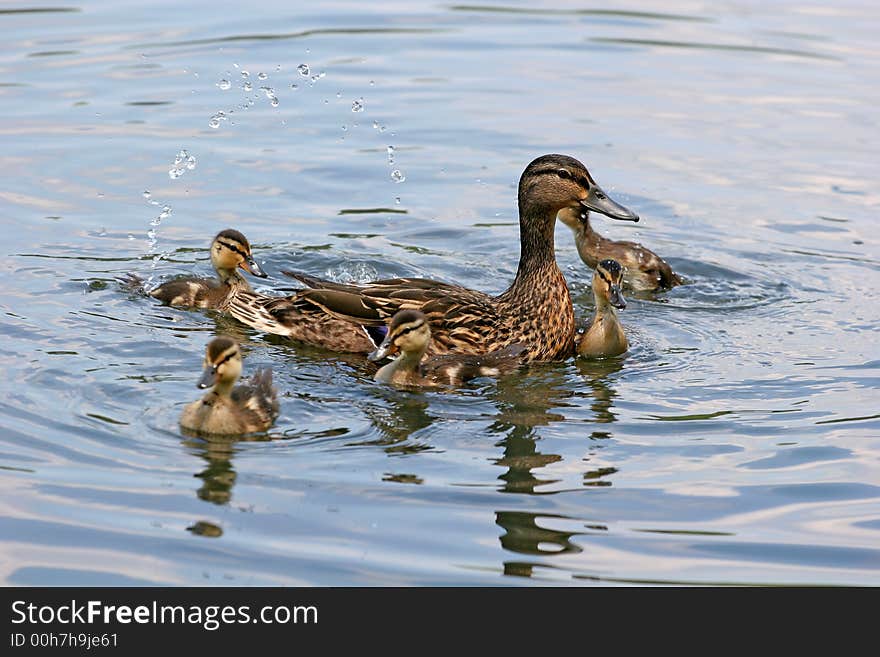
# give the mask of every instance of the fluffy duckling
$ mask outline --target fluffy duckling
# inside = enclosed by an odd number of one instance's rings
[[[596,268],[598,262],[605,258],[612,258],[624,266],[624,275],[623,279],[625,287],[636,292],[666,290],[683,283],[680,277],[673,272],[669,264],[655,253],[639,244],[628,241],[614,241],[603,237],[593,230],[589,220],[589,211],[584,209],[565,208],[558,213],[558,218],[573,231],[578,252],[584,263],[592,269]]]
[[[586,331],[577,346],[577,353],[581,356],[589,358],[599,358],[620,355],[628,349],[628,342],[617,316],[616,309],[625,309],[626,303],[621,292],[623,273],[619,263],[611,259],[604,259],[597,264],[592,281],[596,310],[591,326]]]
[[[367,357],[374,362],[399,353],[398,358],[380,368],[373,377],[378,382],[404,386],[425,386],[458,385],[465,381],[482,376],[497,376],[514,371],[520,364],[519,357],[524,350],[518,343],[484,355],[449,354],[433,356],[422,360],[431,340],[431,331],[426,316],[418,310],[406,309],[397,312],[392,318],[387,335],[381,345]]]
[[[213,388],[203,398],[187,405],[180,419],[180,427],[197,433],[221,435],[243,434],[267,430],[278,416],[279,408],[276,391],[272,383],[272,374],[270,369],[259,370],[250,378],[250,384],[234,386],[242,371],[242,357],[240,347],[236,341],[225,336],[215,338],[207,345],[203,375],[197,384],[199,388]]]
[[[251,291],[250,285],[237,269],[241,269],[261,278],[269,277],[262,270],[252,256],[249,242],[243,234],[233,229],[226,229],[217,234],[211,243],[210,254],[212,264],[219,279],[191,277],[179,278],[165,283],[148,292],[149,296],[156,298],[166,305],[194,308],[224,309],[239,290]],[[131,287],[142,287],[143,281],[131,273],[125,283]]]

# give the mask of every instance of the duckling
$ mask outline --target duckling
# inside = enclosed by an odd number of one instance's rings
[[[574,353],[575,318],[567,283],[555,260],[554,237],[557,213],[564,208],[589,209],[618,220],[638,221],[638,215],[612,200],[596,183],[582,163],[568,155],[550,154],[534,159],[521,174],[518,191],[520,235],[520,257],[516,277],[506,291],[497,296],[451,284],[420,278],[399,278],[375,281],[359,285],[340,284],[299,273],[289,273],[310,288],[281,298],[249,293],[238,294],[227,309],[234,318],[259,330],[338,351],[369,353],[376,348],[366,327],[384,327],[393,315],[403,309],[418,309],[428,316],[433,331],[427,354],[486,354],[517,343],[524,346],[523,361],[551,361],[565,359]]]
[[[250,286],[243,276],[237,271],[239,268],[261,278],[269,277],[259,266],[252,256],[250,244],[243,234],[236,230],[226,229],[217,234],[211,244],[210,252],[212,264],[220,280],[194,277],[179,278],[165,283],[148,292],[149,296],[156,298],[166,305],[195,308],[225,309],[237,293],[242,290],[251,292]],[[142,287],[144,281],[135,275],[130,273],[124,283],[131,288]]]
[[[233,435],[265,431],[272,425],[279,413],[277,393],[272,383],[272,374],[270,369],[259,370],[251,377],[249,385],[234,386],[242,372],[242,357],[239,345],[234,339],[224,336],[213,339],[207,346],[203,374],[197,385],[200,389],[213,388],[203,398],[186,406],[179,422],[183,429],[202,434]]]
[[[588,267],[595,269],[598,262],[604,258],[613,258],[624,266],[624,283],[626,288],[636,292],[665,290],[683,284],[682,279],[673,272],[669,264],[655,253],[639,244],[628,241],[614,241],[603,237],[593,230],[589,220],[589,210],[580,208],[563,208],[557,217],[573,231],[578,252],[582,260]]]
[[[378,382],[404,386],[426,386],[457,385],[474,378],[484,376],[497,376],[514,371],[519,365],[519,356],[525,350],[521,345],[516,344],[482,355],[449,354],[433,356],[422,360],[431,340],[431,332],[427,317],[421,311],[409,309],[399,311],[392,317],[386,337],[380,346],[367,357],[372,361],[379,361],[399,352],[400,356],[377,371],[374,377]]]
[[[616,309],[625,309],[626,303],[621,292],[623,273],[619,263],[611,259],[604,259],[598,263],[594,272],[592,283],[596,307],[596,311],[591,325],[584,334],[577,346],[577,353],[581,356],[589,358],[599,358],[619,355],[628,350],[628,342],[617,316]]]

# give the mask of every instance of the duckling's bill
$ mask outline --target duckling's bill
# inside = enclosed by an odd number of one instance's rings
[[[202,376],[197,383],[197,387],[201,389],[211,388],[215,385],[217,377],[217,370],[216,366],[210,365],[204,368]]]
[[[609,289],[608,300],[611,305],[618,309],[625,309],[627,304],[621,290],[620,286],[617,284],[611,284]]]
[[[399,352],[399,347],[395,343],[391,334],[381,343],[377,349],[370,353],[369,353],[367,357],[370,361],[377,362],[395,355]]]
[[[252,256],[248,255],[238,264],[240,268],[255,276],[262,278],[268,278],[268,274],[266,274]]]

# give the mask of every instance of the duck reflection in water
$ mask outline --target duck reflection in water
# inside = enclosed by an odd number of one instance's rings
[[[589,464],[594,451],[601,447],[601,440],[611,437],[610,425],[617,419],[612,407],[617,394],[613,384],[614,375],[622,369],[624,361],[618,357],[595,361],[576,360],[576,376],[580,374],[588,388],[572,384],[572,370],[555,366],[532,366],[527,386],[514,377],[499,384],[495,400],[500,412],[488,431],[505,434],[496,445],[503,448],[503,456],[494,463],[507,469],[498,477],[503,483],[500,492],[533,495],[556,494],[560,478],[537,475],[541,468],[564,460],[563,455],[539,452],[541,428],[566,419],[566,408],[581,406],[587,399],[593,416],[587,422],[603,425],[604,430],[595,430],[586,435],[589,453],[583,457],[583,464]],[[583,548],[578,545],[574,537],[607,531],[603,523],[544,512],[538,513],[518,510],[498,509],[495,516],[495,523],[506,531],[499,539],[503,549],[517,554],[537,556],[538,560],[518,559],[505,561],[503,565],[505,575],[531,577],[535,568],[553,568],[550,557],[581,552]],[[610,486],[609,476],[617,472],[616,467],[586,467],[582,473],[583,487]]]

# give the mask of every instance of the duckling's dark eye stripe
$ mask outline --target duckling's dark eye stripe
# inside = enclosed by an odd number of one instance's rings
[[[214,364],[215,369],[217,368],[221,365],[228,361],[236,355],[237,351],[233,351],[229,353],[223,358],[223,359]]]
[[[227,242],[218,240],[218,243],[241,256],[243,258],[247,258],[248,254],[241,250],[236,246]]]
[[[425,325],[423,321],[421,323],[409,326],[401,330],[398,330],[395,334],[395,338],[402,336]]]
[[[598,269],[596,270],[602,280],[603,280],[609,285],[613,285],[613,281],[607,276],[603,270]]]

